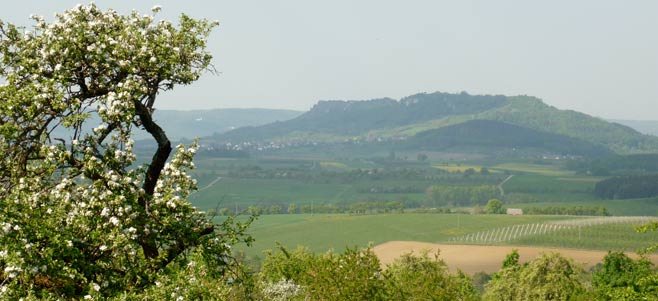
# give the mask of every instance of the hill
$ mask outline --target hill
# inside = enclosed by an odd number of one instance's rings
[[[631,128],[620,124],[610,122],[582,113],[570,110],[561,110],[547,105],[537,98],[526,96],[509,97],[509,105],[484,113],[480,117],[486,119],[497,120],[547,132],[564,135],[603,145],[617,152],[621,153],[658,152],[658,138],[642,134]]]
[[[554,153],[597,157],[613,154],[610,150],[604,147],[582,140],[562,135],[547,133],[503,122],[490,120],[471,120],[466,122],[418,133],[407,141],[407,145],[415,149],[428,150],[448,150],[452,148],[471,147],[483,148],[491,151],[496,148],[511,149],[532,149]]]
[[[417,94],[404,98],[399,101],[389,98],[385,98],[362,101],[320,101],[309,111],[291,120],[273,123],[265,126],[241,128],[223,135],[223,139],[235,141],[286,138],[290,138],[303,133],[315,134],[320,133],[332,135],[337,138],[360,136],[369,131],[387,128],[409,125],[454,115],[474,114],[502,106],[508,102],[505,96],[476,96],[465,93],[458,94],[438,93],[429,94]]]
[[[293,119],[261,126],[240,128],[214,138],[219,142],[227,142],[238,143],[247,141],[276,142],[323,142],[399,140],[409,138],[421,132],[462,123],[472,120],[493,120],[529,129],[573,138],[610,149],[618,153],[639,153],[656,152],[658,148],[658,137],[642,134],[624,125],[613,123],[578,112],[560,109],[547,105],[537,98],[528,96],[470,95],[464,92],[457,94],[436,92],[415,94],[398,100],[386,98],[363,101],[321,101],[309,111]]]

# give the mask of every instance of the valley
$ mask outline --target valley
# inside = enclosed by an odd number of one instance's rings
[[[571,111],[562,111],[545,105],[535,98],[433,93],[413,95],[398,102],[388,99],[365,102],[325,102],[295,118],[266,125],[244,128],[200,139],[202,149],[196,158],[196,168],[192,172],[201,188],[189,197],[193,204],[219,221],[229,216],[260,215],[249,231],[256,238],[253,247],[239,249],[249,261],[258,264],[267,250],[275,250],[279,244],[291,250],[301,245],[315,252],[383,244],[390,241],[417,241],[444,245],[463,244],[579,249],[600,251],[615,250],[634,252],[649,246],[658,239],[657,233],[637,234],[634,227],[652,220],[658,213],[658,196],[607,198],[597,193],[605,179],[633,175],[641,178],[658,171],[658,156],[651,153],[658,138],[641,134],[630,128]],[[595,216],[626,221],[568,228],[501,240],[491,238],[512,229],[544,229],[544,223],[575,219],[592,220]],[[490,199],[499,199],[505,208],[516,208],[523,211],[522,217],[488,213],[487,205]]]

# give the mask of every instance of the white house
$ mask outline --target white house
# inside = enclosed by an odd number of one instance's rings
[[[506,210],[506,214],[509,215],[523,215],[523,210],[519,208],[507,208]]]

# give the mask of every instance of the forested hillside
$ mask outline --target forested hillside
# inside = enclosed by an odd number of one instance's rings
[[[270,124],[262,127],[237,129],[224,136],[228,139],[265,139],[285,136],[298,131],[325,133],[356,136],[371,130],[414,124],[448,116],[480,113],[503,105],[507,103],[506,97],[485,95],[481,96],[470,95],[466,93],[452,94],[438,92],[429,94],[423,93],[405,97],[399,101],[389,98],[376,99],[365,101],[320,101],[309,111],[292,120]]]
[[[261,141],[276,141],[337,142],[349,140],[357,140],[368,141],[409,138],[421,132],[436,129],[479,119],[497,121],[551,134],[574,138],[590,143],[587,147],[591,150],[607,148],[619,153],[649,153],[658,151],[658,137],[642,134],[626,126],[610,122],[581,113],[568,110],[561,110],[545,104],[538,98],[527,96],[508,97],[499,95],[470,95],[464,92],[457,94],[436,92],[416,94],[397,100],[386,98],[364,101],[320,101],[309,111],[293,119],[261,126],[241,128],[213,138],[213,141],[235,143]],[[521,136],[533,141],[515,141],[523,145],[537,145],[537,140],[531,137],[530,132],[525,132]],[[549,147],[559,152],[566,146]],[[582,142],[577,142],[575,148],[581,148],[585,146]],[[559,142],[554,137],[545,141]],[[604,154],[599,151],[594,151],[598,154]]]
[[[528,96],[508,97],[509,102],[506,106],[485,113],[477,117],[485,119],[497,120],[543,131],[564,135],[607,146],[620,153],[631,153],[658,150],[658,138],[641,134],[629,127],[607,121],[578,112],[569,110],[561,110],[547,105],[537,98]]]
[[[487,148],[490,152],[492,148],[502,148],[513,149],[530,148],[549,151],[553,153],[596,157],[613,154],[607,148],[582,140],[562,135],[547,133],[502,122],[489,120],[473,120],[462,123],[432,130],[422,132],[409,139],[409,146],[421,149],[436,150],[444,150],[452,148],[466,146]]]

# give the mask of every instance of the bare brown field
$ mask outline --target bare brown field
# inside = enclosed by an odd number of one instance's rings
[[[499,270],[502,262],[507,254],[511,253],[514,249],[518,250],[520,257],[520,262],[526,262],[537,257],[542,253],[549,252],[557,252],[567,257],[571,258],[576,262],[581,263],[586,270],[602,261],[607,252],[603,251],[596,251],[569,249],[516,246],[492,246],[435,244],[422,242],[408,241],[391,241],[376,246],[372,249],[383,265],[391,263],[397,258],[404,254],[412,252],[416,255],[428,250],[430,255],[434,254],[440,249],[439,257],[445,261],[449,268],[453,273],[459,269],[468,274],[471,274],[482,271],[491,273]],[[652,255],[650,258],[654,264],[658,264],[658,255]],[[629,253],[629,256],[637,258],[637,254]]]

